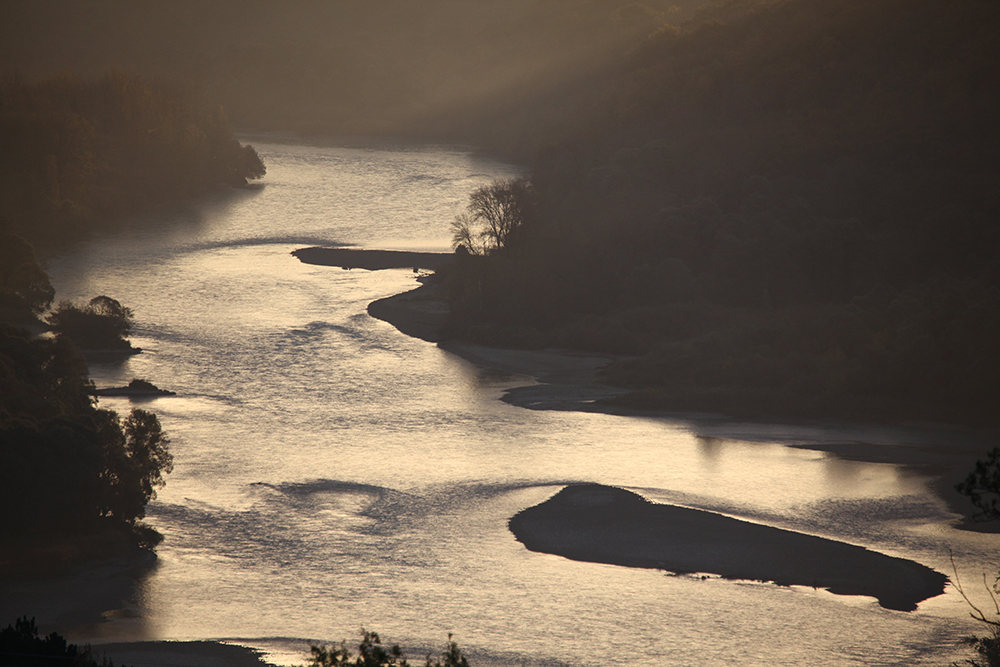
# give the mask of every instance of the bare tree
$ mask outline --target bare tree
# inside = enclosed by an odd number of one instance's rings
[[[491,184],[476,189],[471,195],[466,212],[459,215],[452,224],[454,249],[463,246],[473,255],[485,255],[508,250],[515,244],[517,235],[533,214],[535,203],[535,193],[530,181],[526,178],[496,180]]]

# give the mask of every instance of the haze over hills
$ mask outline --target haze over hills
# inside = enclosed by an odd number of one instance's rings
[[[197,81],[225,108],[237,128],[316,132],[339,135],[400,133],[457,135],[456,128],[485,130],[488,123],[509,124],[503,116],[532,100],[575,87],[681,11],[675,5],[696,7],[701,1],[629,3],[623,0],[515,0],[499,3],[438,0],[417,3],[398,0],[369,3],[296,1],[279,3],[241,1],[134,3],[112,0],[84,3],[57,0],[51,3],[3,2],[0,55],[5,65],[31,78],[70,69],[92,77],[117,67],[143,74],[181,77]]]

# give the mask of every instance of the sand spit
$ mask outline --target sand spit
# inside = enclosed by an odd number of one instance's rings
[[[452,261],[453,255],[449,253],[415,252],[403,251],[374,250],[350,248],[336,248],[308,247],[295,250],[290,253],[304,263],[316,265],[333,266],[349,269],[358,268],[370,270],[376,270],[406,268],[435,270]]]
[[[596,484],[567,486],[548,501],[520,512],[509,521],[510,531],[530,550],[563,556],[575,560],[664,570],[676,573],[702,573],[719,575],[725,578],[773,582],[780,585],[800,585],[826,589],[835,594],[872,596],[885,608],[911,612],[923,600],[943,593],[948,577],[918,563],[877,553],[854,545],[743,521],[704,511],[653,503],[632,492]]]

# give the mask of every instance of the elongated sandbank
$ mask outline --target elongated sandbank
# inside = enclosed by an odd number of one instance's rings
[[[580,561],[665,570],[670,572],[715,574],[725,578],[772,582],[784,586],[799,585],[826,589],[835,594],[872,596],[885,608],[912,612],[920,602],[943,593],[948,577],[919,563],[874,552],[859,546],[752,523],[709,512],[651,502],[627,490],[595,484],[570,485],[542,504],[521,511],[509,521],[509,529],[529,550],[553,554]]]
[[[493,348],[457,340],[439,341],[439,332],[448,315],[448,306],[439,287],[431,282],[408,292],[372,302],[368,308],[369,315],[390,323],[405,334],[437,343],[439,347],[476,365],[532,377],[538,382],[506,390],[502,401],[529,409],[566,410],[668,418],[685,422],[700,437],[725,439],[729,431],[724,424],[735,424],[736,437],[753,430],[739,427],[750,422],[726,419],[723,415],[654,412],[623,409],[602,403],[601,399],[623,393],[625,389],[601,384],[598,372],[614,356],[564,350],[521,350]],[[968,499],[955,490],[954,485],[964,479],[987,448],[982,434],[969,429],[927,425],[923,428],[934,437],[911,438],[902,436],[885,440],[869,439],[868,429],[863,426],[850,430],[845,440],[809,439],[784,440],[789,446],[828,452],[842,459],[905,466],[929,477],[937,493],[957,515],[967,514],[973,509]],[[993,533],[1000,528],[1000,522],[977,522],[964,520],[960,528]],[[805,431],[810,431],[818,423],[804,422]]]
[[[454,256],[450,253],[442,253],[378,250],[350,248],[307,247],[295,250],[290,253],[304,263],[318,265],[342,267],[346,269],[359,268],[370,270],[379,270],[399,268],[415,268],[435,270],[452,261]]]

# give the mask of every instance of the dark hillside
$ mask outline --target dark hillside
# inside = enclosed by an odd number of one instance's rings
[[[992,379],[1000,370],[1000,172],[993,158],[1000,153],[1000,130],[993,119],[1000,100],[1000,5],[983,0],[943,3],[927,0],[787,0],[747,13],[747,3],[730,3],[730,20],[663,28],[635,49],[617,75],[618,84],[591,114],[541,153],[533,175],[540,210],[516,247],[464,266],[452,284],[482,281],[477,299],[456,299],[452,334],[490,341],[566,345],[645,354],[641,362],[613,367],[608,378],[638,389],[630,404],[681,409],[995,421],[998,394]]]
[[[0,81],[0,214],[14,230],[41,244],[73,237],[122,214],[187,197],[223,185],[245,185],[247,178],[260,178],[265,168],[251,146],[242,146],[234,136],[222,108],[210,104],[189,85],[114,71],[92,81],[65,74],[33,83],[12,75]]]
[[[556,130],[575,103],[584,101],[605,66],[668,20],[681,16],[680,9],[702,6],[706,0],[508,0],[501,2],[469,2],[462,0],[347,2],[236,0],[176,0],[138,3],[125,0],[53,0],[43,3],[10,0],[0,3],[0,63],[32,80],[70,69],[91,77],[119,67],[148,76],[170,76],[197,82],[213,101],[224,106],[236,126],[242,129],[310,132],[343,135],[402,134],[493,142],[494,146],[525,151],[543,129]]]

